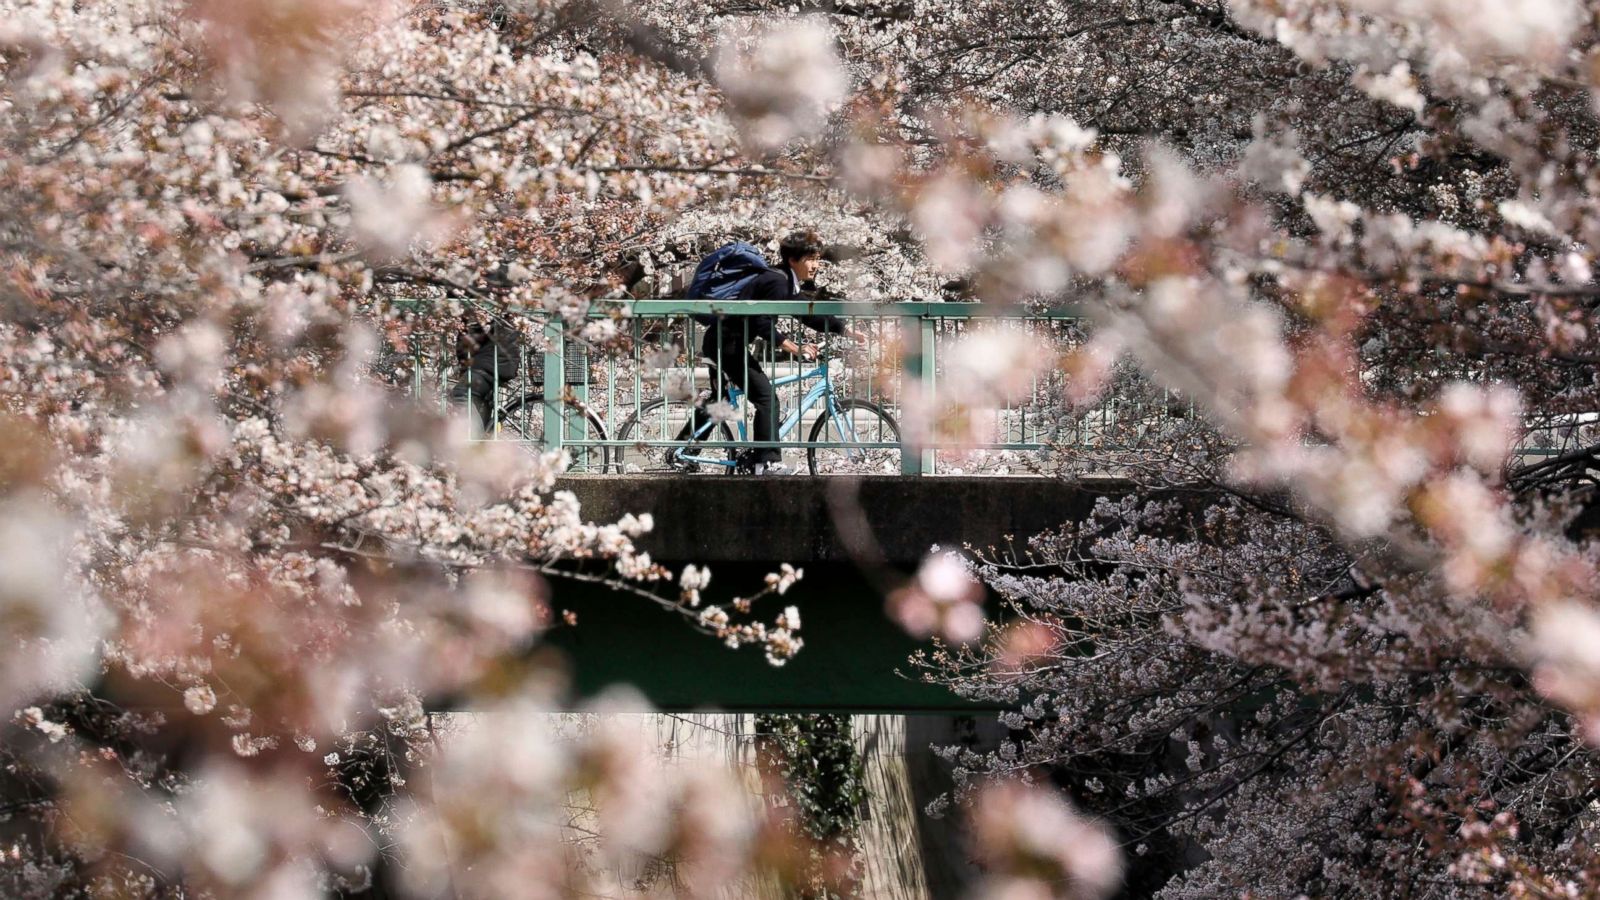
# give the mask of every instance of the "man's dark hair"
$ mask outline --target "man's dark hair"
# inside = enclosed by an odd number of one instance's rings
[[[815,230],[807,228],[793,231],[784,237],[780,243],[780,255],[784,263],[814,255],[822,254],[825,249],[821,238]]]

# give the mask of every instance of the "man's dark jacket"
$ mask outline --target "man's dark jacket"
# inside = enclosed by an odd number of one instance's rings
[[[701,348],[701,354],[714,362],[720,357],[729,360],[738,360],[748,352],[748,343],[758,337],[765,338],[770,349],[779,347],[789,336],[778,330],[776,316],[768,314],[719,316],[717,321],[708,327]],[[790,268],[781,265],[759,275],[741,291],[739,300],[785,300],[800,299],[804,296],[795,290]],[[801,315],[795,317],[806,327],[819,331],[841,333],[847,326],[841,317],[830,315]]]
[[[456,356],[459,365],[492,377],[498,376],[502,383],[515,377],[520,361],[520,343],[515,331],[498,323],[492,322],[486,325],[475,318],[468,318],[458,338],[456,346]]]

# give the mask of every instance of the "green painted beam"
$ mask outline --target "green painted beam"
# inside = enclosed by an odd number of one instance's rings
[[[557,488],[574,491],[589,521],[612,521],[627,512],[651,512],[656,527],[638,542],[654,559],[676,570],[686,563],[709,564],[714,575],[705,603],[722,605],[760,590],[765,575],[786,561],[805,570],[805,577],[783,597],[767,598],[756,611],[760,620],[771,621],[785,605],[799,607],[805,646],[785,667],[770,667],[759,648],[728,649],[643,599],[591,585],[554,581],[553,607],[578,614],[578,626],[554,631],[548,641],[568,654],[577,693],[589,696],[617,682],[635,685],[661,709],[680,710],[968,713],[980,709],[939,686],[918,681],[909,656],[932,645],[907,635],[886,613],[884,596],[911,575],[934,544],[949,548],[1001,546],[1087,516],[1099,498],[1137,489],[1129,482],[1111,479],[1071,482],[1035,477],[743,477],[576,476],[560,479]],[[1198,498],[1199,493],[1148,491],[1149,499]]]
[[[912,653],[930,646],[910,637],[884,615],[884,597],[878,587],[851,564],[824,563],[804,566],[806,576],[784,596],[764,599],[754,612],[769,622],[787,605],[799,608],[805,645],[796,657],[779,668],[767,663],[759,646],[729,649],[712,637],[693,631],[679,617],[632,596],[614,593],[598,586],[555,581],[552,605],[578,614],[578,625],[553,631],[545,642],[567,654],[576,694],[591,697],[612,684],[632,684],[658,708],[671,711],[720,710],[861,713],[967,713],[993,708],[963,701],[944,688],[919,681],[908,660]],[[706,602],[727,606],[733,596],[756,593],[772,565],[757,563],[717,563]]]

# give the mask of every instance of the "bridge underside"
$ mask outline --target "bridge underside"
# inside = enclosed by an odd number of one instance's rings
[[[932,546],[985,548],[1015,541],[1087,516],[1098,496],[1125,493],[1130,487],[1123,481],[1062,482],[1035,477],[872,477],[861,479],[706,475],[697,477],[605,476],[567,478],[558,487],[576,493],[589,521],[611,521],[628,512],[653,514],[655,531],[640,542],[653,558],[676,569],[686,563],[712,564],[714,577],[706,602],[723,604],[759,589],[763,576],[784,561],[805,569],[805,578],[780,600],[768,600],[766,620],[783,604],[800,608],[806,648],[783,668],[771,667],[755,647],[732,652],[689,630],[668,613],[641,609],[637,600],[586,584],[557,584],[556,605],[577,613],[580,627],[558,631],[551,640],[570,654],[579,693],[590,694],[618,681],[637,685],[658,707],[669,710],[909,712],[968,712],[979,709],[940,687],[920,682],[907,659],[928,645],[910,638],[884,614],[884,594],[912,571]]]

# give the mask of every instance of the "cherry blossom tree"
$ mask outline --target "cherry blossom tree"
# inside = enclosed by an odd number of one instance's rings
[[[760,857],[762,825],[728,813],[732,788],[716,776],[654,780],[605,733],[567,754],[519,725],[560,692],[524,652],[561,616],[560,578],[601,580],[727,643],[760,645],[776,663],[799,648],[793,615],[740,617],[700,601],[704,572],[667,573],[635,547],[648,518],[593,524],[553,482],[564,461],[464,436],[372,375],[378,356],[421,352],[471,310],[556,316],[580,338],[592,296],[659,292],[709,243],[808,223],[861,251],[833,277],[860,299],[975,298],[1006,306],[1074,301],[1094,326],[1085,345],[987,347],[1015,370],[971,366],[975,408],[1049,368],[1070,375],[1058,404],[1068,417],[1106,391],[1130,391],[1146,414],[1059,449],[1044,467],[1062,478],[1114,471],[1145,491],[1018,551],[978,559],[975,571],[1011,604],[1016,620],[929,657],[930,673],[965,693],[1017,701],[1018,740],[993,757],[963,759],[993,893],[1104,896],[1119,880],[1111,838],[1039,785],[1050,777],[1126,842],[1129,883],[1182,896],[1249,892],[1581,895],[1592,890],[1593,754],[1600,704],[1591,508],[1594,443],[1595,9],[1577,0],[1459,4],[1432,0],[1118,0],[1070,5],[918,0],[779,3],[74,2],[0,3],[1,295],[0,612],[0,698],[18,710],[5,739],[8,891],[251,896],[359,887],[380,843],[414,859],[408,891],[500,896],[512,885],[583,891],[583,874],[541,847],[551,797],[582,789],[625,845],[684,860],[686,892],[712,892]],[[972,589],[941,554],[888,602],[911,627],[956,638],[973,634]],[[435,750],[423,700],[448,695],[508,711],[493,729]],[[908,431],[937,441],[971,410],[928,408]],[[451,803],[400,790],[423,768]],[[1567,442],[1541,458],[1517,450],[1554,433]],[[471,868],[449,866],[437,847],[465,848]]]
[[[509,879],[580,886],[568,860],[525,847],[516,828],[538,826],[564,790],[590,790],[602,811],[630,806],[631,748],[600,742],[567,758],[542,758],[537,740],[491,767],[471,739],[437,753],[425,701],[479,702],[513,719],[563,702],[552,671],[527,655],[548,628],[576,626],[550,589],[565,578],[604,583],[635,599],[639,616],[669,615],[725,644],[759,644],[776,664],[799,650],[798,619],[762,622],[761,585],[714,623],[696,610],[706,574],[666,572],[633,543],[653,526],[648,514],[593,524],[554,482],[565,460],[507,444],[474,442],[371,373],[382,352],[406,352],[456,325],[464,306],[526,308],[579,322],[631,233],[654,233],[673,209],[729,191],[727,181],[675,171],[681,158],[725,158],[733,141],[710,88],[627,53],[531,46],[493,21],[491,8],[302,2],[7,3],[0,35],[3,321],[0,326],[0,386],[7,436],[1,480],[0,618],[6,639],[0,696],[6,703],[3,893],[8,895],[301,896],[370,882],[380,847],[462,846],[476,825],[448,808],[396,797],[414,769],[437,757],[439,785],[470,805],[495,796],[518,813],[484,819],[507,849],[486,847],[456,890],[497,897]],[[737,877],[753,858],[744,820],[721,803],[739,788],[722,772],[660,787],[645,852],[674,853],[704,892]],[[418,849],[416,895],[431,895],[442,858]]]
[[[1594,8],[1581,2],[1471,6],[1425,2],[1238,3],[926,4],[820,5],[861,85],[823,169],[902,216],[935,270],[970,283],[989,302],[1078,301],[1097,323],[1094,342],[1058,363],[1079,381],[1063,404],[1084,404],[1091,384],[1146,395],[1145,415],[1106,426],[1086,445],[1063,446],[1046,469],[1066,477],[1116,472],[1151,492],[976,567],[1019,616],[983,643],[930,656],[930,675],[970,695],[1019,703],[1019,741],[994,756],[961,758],[976,782],[1051,774],[1116,824],[1133,853],[1166,857],[1135,882],[1176,895],[1338,893],[1583,895],[1594,890],[1590,845],[1595,710],[1593,492]],[[702,32],[660,14],[655,37],[681,57]]]
[[[1594,13],[1580,3],[1485,7],[1475,16],[1441,3],[1231,4],[1228,8],[1128,3],[1099,27],[1131,35],[1185,20],[1203,31],[1162,43],[1234,56],[1221,82],[1281,84],[1277,93],[1237,98],[1250,126],[1201,145],[1164,129],[1186,114],[1159,112],[1163,94],[1203,110],[1219,92],[1216,72],[1172,68],[1159,86],[1112,109],[1150,120],[1126,165],[1117,153],[1130,136],[1084,129],[1073,95],[1040,100],[1026,119],[1002,96],[987,110],[945,108],[935,117],[944,153],[917,176],[867,184],[931,224],[965,211],[966,238],[945,241],[935,262],[973,269],[991,300],[1072,293],[1099,322],[1095,348],[1066,362],[1117,390],[1154,391],[1146,418],[1114,424],[1084,446],[1063,446],[1050,468],[1067,477],[1115,472],[1148,492],[1016,550],[979,559],[978,570],[1018,616],[982,643],[929,656],[930,675],[970,695],[1017,702],[1018,741],[992,756],[959,758],[974,781],[1050,774],[1117,826],[1134,858],[1133,883],[1174,896],[1505,892],[1576,897],[1592,891],[1593,680],[1594,554],[1588,531],[1593,445],[1591,163],[1594,118],[1587,56]],[[993,69],[980,66],[986,46],[1072,33],[1073,18],[1044,13],[1037,32],[985,20],[982,40],[949,55],[976,67],[984,88],[1006,79],[1053,88],[1027,56],[996,48]],[[1118,67],[1112,39],[1081,54],[1087,84],[1121,84],[1161,54]],[[917,155],[919,143],[883,118],[870,152]],[[1165,390],[1198,406],[1202,419],[1160,401]],[[1143,376],[1105,363],[1125,351]]]

